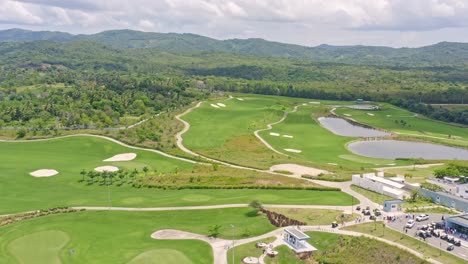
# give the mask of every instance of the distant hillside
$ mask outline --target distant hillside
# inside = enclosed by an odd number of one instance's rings
[[[330,62],[367,65],[404,66],[425,66],[429,67],[451,65],[468,65],[468,43],[454,43],[444,42],[429,46],[418,48],[398,48],[366,46],[340,46],[322,45],[315,47],[308,47],[269,41],[261,39],[241,39],[219,40],[193,34],[159,33],[153,33],[130,30],[113,30],[91,35],[73,35],[61,32],[39,31],[31,31],[19,29],[0,30],[0,42],[15,42],[45,40],[57,42],[65,42],[83,40],[107,44],[117,48],[139,49],[144,48],[155,48],[165,51],[184,53],[219,52],[267,57],[303,59],[324,62]]]
[[[301,59],[324,62],[328,62],[367,65],[404,66],[408,67],[417,66],[436,67],[441,66],[468,65],[468,43],[454,43],[444,42],[419,48],[399,48],[364,46],[340,46],[322,45],[315,47],[311,47],[267,41],[262,39],[241,39],[219,40],[193,34],[159,33],[152,33],[129,30],[113,30],[90,35],[72,35],[67,33],[43,31],[38,32],[18,29],[0,31],[0,42],[17,42],[43,40],[58,42],[65,42],[81,40],[103,43],[110,45],[116,48],[129,48],[133,49],[150,48],[155,48],[165,51],[180,53],[191,53],[218,52],[268,57],[275,57]]]

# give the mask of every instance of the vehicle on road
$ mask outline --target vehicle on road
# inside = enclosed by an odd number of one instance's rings
[[[421,222],[421,221],[425,221],[429,219],[429,215],[425,214],[420,214],[420,215],[416,217],[416,221]]]
[[[453,244],[456,246],[461,246],[461,241],[459,240],[454,240]]]
[[[361,209],[360,205],[359,207],[358,205],[356,208],[357,211],[360,211]]]
[[[332,223],[332,228],[336,228],[338,225],[339,224],[335,221],[333,222]]]
[[[453,244],[449,244],[447,248],[448,251],[450,251],[454,250],[454,245]]]
[[[407,228],[411,228],[415,225],[415,221],[411,219],[409,220],[408,221],[405,226]]]
[[[375,209],[374,212],[375,216],[380,216],[381,215],[381,211],[379,209]]]

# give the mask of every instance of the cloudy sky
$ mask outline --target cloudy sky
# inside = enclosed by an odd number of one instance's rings
[[[270,40],[312,46],[324,43],[339,45],[359,44],[392,46],[396,47],[407,46],[413,47],[431,44],[442,41],[468,42],[468,0],[17,0],[0,0],[0,29],[16,28],[63,31],[74,33],[94,33],[111,29],[132,29],[145,31],[162,32],[194,33],[219,39],[238,38],[264,38]]]

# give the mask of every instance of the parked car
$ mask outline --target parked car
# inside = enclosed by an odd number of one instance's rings
[[[369,219],[372,220],[376,220],[376,216],[372,215],[370,215]]]
[[[405,226],[407,227],[405,228],[411,228],[415,225],[415,221],[411,219],[409,220],[408,221]]]
[[[429,216],[426,214],[420,214],[420,215],[416,217],[416,221],[420,222],[421,221],[425,221],[429,219]]]
[[[456,246],[461,246],[461,241],[459,240],[454,240],[453,244]]]
[[[445,232],[444,232],[440,234],[440,239],[445,240],[447,240],[448,236]]]
[[[363,214],[366,215],[370,215],[371,214],[370,210],[366,210],[368,209],[364,210]]]
[[[367,210],[370,210],[370,207],[368,206],[367,205],[365,209]]]
[[[448,244],[447,250],[450,251],[454,250],[454,245],[452,244]]]
[[[358,205],[356,208],[357,211],[360,211],[361,209],[360,205],[359,207]]]
[[[418,230],[417,233],[417,235],[423,238],[425,238],[425,236],[426,232],[421,230]]]
[[[448,235],[447,237],[447,241],[451,243],[452,243],[456,240],[455,239],[452,235]]]
[[[375,216],[380,216],[381,215],[381,211],[379,209],[375,209],[374,212]]]

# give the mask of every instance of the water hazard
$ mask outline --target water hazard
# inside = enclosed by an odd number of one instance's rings
[[[321,117],[317,119],[320,123],[320,124],[332,132],[337,135],[343,136],[356,137],[382,137],[389,136],[391,133],[370,128],[361,127],[361,126],[354,125],[345,120],[345,119],[333,117]]]
[[[373,141],[360,141],[354,142],[348,145],[348,149],[352,152],[356,154],[368,157],[389,159],[404,158],[421,158],[429,160],[468,160],[468,150],[466,149],[428,143],[414,142],[391,140],[377,140]]]

